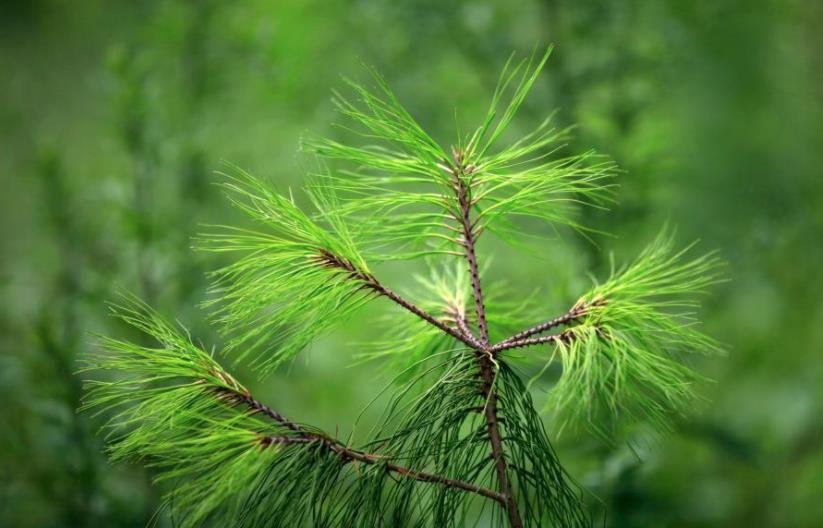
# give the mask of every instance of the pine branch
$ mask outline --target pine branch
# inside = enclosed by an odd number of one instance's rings
[[[676,251],[670,233],[665,230],[628,266],[613,270],[607,282],[597,285],[580,300],[586,307],[585,316],[559,335],[511,342],[507,346],[527,346],[545,340],[557,345],[553,356],[563,365],[563,373],[552,391],[551,406],[569,421],[582,418],[598,432],[605,433],[608,424],[598,412],[606,411],[606,418],[620,416],[622,421],[650,421],[662,429],[667,429],[671,415],[685,412],[693,407],[696,398],[694,388],[701,377],[682,361],[683,356],[693,354],[713,355],[721,352],[719,344],[698,330],[692,311],[698,306],[696,297],[719,280],[719,261],[711,254],[687,260],[684,256],[692,246]]]
[[[227,400],[242,404],[257,413],[263,414],[289,430],[299,434],[305,439],[313,439],[302,426],[288,420],[281,414],[255,399],[247,390],[231,389],[217,386],[211,388],[220,396]]]
[[[294,422],[256,399],[209,354],[137,300],[115,310],[122,319],[158,340],[158,349],[102,337],[103,355],[89,366],[118,373],[112,381],[90,381],[87,406],[108,414],[112,458],[143,458],[176,483],[166,497],[185,528],[209,524],[258,528],[262,525],[305,526],[467,525],[492,500],[489,522],[517,528],[548,525],[580,528],[592,525],[575,486],[555,455],[526,385],[509,366],[505,351],[538,345],[551,345],[551,357],[525,356],[562,364],[562,375],[551,391],[556,410],[590,418],[602,407],[616,415],[648,419],[662,424],[670,413],[684,410],[694,398],[692,384],[699,376],[678,360],[685,352],[717,353],[719,345],[695,328],[693,296],[717,280],[717,261],[710,255],[684,262],[665,232],[634,261],[585,294],[565,313],[492,344],[489,333],[518,328],[521,318],[533,318],[529,301],[499,299],[493,284],[481,285],[477,238],[487,230],[516,245],[524,234],[518,218],[539,219],[585,231],[574,218],[578,204],[602,207],[611,200],[613,163],[591,152],[576,157],[558,155],[568,131],[552,129],[549,119],[522,139],[500,150],[497,146],[549,55],[505,67],[484,122],[471,135],[459,138],[450,158],[408,113],[378,75],[376,93],[352,82],[356,104],[337,96],[338,110],[362,126],[364,136],[381,144],[351,147],[331,140],[311,139],[305,145],[320,155],[356,163],[357,171],[320,169],[306,190],[315,212],[299,209],[291,193],[282,194],[242,171],[225,184],[230,200],[256,223],[254,228],[221,227],[201,240],[211,252],[240,252],[242,257],[215,273],[214,298],[208,303],[231,352],[257,355],[249,365],[263,372],[291,358],[317,337],[373,298],[384,297],[416,317],[395,325],[379,356],[393,353],[411,363],[397,378],[406,383],[391,400],[371,442],[359,450],[316,429]],[[430,277],[417,279],[435,299],[424,297],[414,303],[381,283],[366,264],[436,255],[454,255],[453,268],[432,267]],[[469,297],[475,315],[466,317]]]
[[[485,414],[492,454],[494,460],[499,489],[506,500],[505,507],[511,528],[522,528],[523,524],[518,508],[517,500],[513,492],[508,476],[507,464],[503,446],[503,442],[497,414],[497,397],[494,390],[495,378],[494,368],[489,356],[480,355],[480,375],[483,382],[482,389],[484,398],[486,399]]]
[[[531,336],[537,334],[550,330],[559,326],[566,325],[574,322],[585,316],[590,305],[584,302],[577,302],[569,311],[564,314],[524,330],[513,335],[501,342],[495,346],[505,348],[510,343],[522,340]],[[604,300],[596,300],[591,304],[594,305],[607,302]]]
[[[543,344],[560,343],[568,343],[576,336],[572,330],[568,330],[561,333],[552,335],[529,338],[514,339],[507,340],[491,347],[490,351],[495,354],[508,350]]]
[[[419,369],[424,359],[454,350],[455,338],[434,325],[419,317],[410,320],[393,311],[383,312],[375,322],[385,331],[386,339],[371,339],[359,345],[358,358],[369,360],[392,358],[392,363],[385,365],[387,369],[401,368],[410,376]],[[466,267],[458,260],[453,260],[447,264],[432,262],[426,274],[414,274],[412,283],[419,287],[414,293],[417,307],[429,314],[438,314],[438,320],[462,333],[466,340],[456,343],[461,347],[477,350],[483,348],[468,326],[465,305],[471,294]],[[402,297],[408,300],[411,294]]]
[[[479,271],[475,249],[475,234],[470,217],[471,209],[471,188],[467,181],[471,176],[475,166],[470,164],[464,167],[463,153],[456,149],[453,152],[454,165],[450,169],[460,210],[458,221],[461,228],[462,241],[465,251],[465,256],[468,263],[480,337],[480,341],[484,346],[489,344],[488,326],[486,319],[482,287],[480,282]]]
[[[468,264],[482,349],[478,351],[478,361],[480,369],[480,376],[483,382],[481,389],[486,402],[484,411],[492,453],[495,464],[499,490],[506,499],[505,507],[511,528],[522,528],[523,524],[518,508],[518,503],[511,487],[507,471],[507,465],[497,413],[497,397],[494,390],[495,378],[495,365],[494,354],[489,347],[489,337],[481,282],[475,249],[475,234],[472,226],[471,215],[472,202],[470,180],[475,167],[471,164],[466,165],[465,153],[459,149],[453,149],[453,157],[454,165],[446,168],[451,174],[460,209],[459,220],[462,231],[462,242]]]
[[[407,479],[471,493],[504,504],[505,496],[481,485],[397,464],[390,456],[356,450],[324,433],[292,421],[258,400],[209,355],[191,343],[189,338],[137,300],[129,300],[127,305],[116,307],[115,315],[156,339],[161,347],[153,348],[101,337],[106,356],[90,359],[86,370],[113,370],[129,375],[113,382],[89,381],[85,408],[113,414],[108,424],[114,439],[112,450],[117,458],[144,457],[165,470],[162,479],[188,476],[193,480],[176,488],[166,498],[186,511],[184,526],[196,525],[239,497],[238,493],[251,491],[270,470],[268,466],[278,464],[289,457],[324,456],[338,461],[333,467],[339,474],[341,460],[346,464],[359,463],[375,469],[372,478],[382,471]],[[225,472],[226,483],[209,481],[209,471]],[[241,475],[247,488],[237,489],[230,484]],[[300,479],[300,474],[285,473],[281,478]],[[382,481],[376,480],[371,485],[383,487]],[[261,421],[261,416],[274,422]]]
[[[240,171],[226,186],[233,203],[268,229],[264,232],[222,227],[220,232],[202,236],[200,248],[217,252],[237,251],[245,253],[242,259],[218,271],[214,292],[219,296],[207,304],[215,309],[215,320],[222,324],[225,335],[230,336],[228,349],[237,351],[241,357],[258,351],[258,366],[266,371],[298,353],[316,336],[369,300],[369,293],[385,297],[452,337],[471,347],[471,342],[460,332],[382,284],[370,271],[352,239],[348,228],[334,212],[335,197],[327,190],[314,189],[312,200],[325,211],[321,217],[312,218],[296,207],[293,199],[274,192],[262,182]]]
[[[261,446],[301,444],[315,442],[349,462],[360,462],[368,465],[379,464],[383,465],[386,470],[414,480],[451,487],[477,494],[504,504],[506,498],[501,494],[485,488],[469,483],[439,475],[411,469],[388,461],[386,457],[382,455],[367,453],[350,448],[338,440],[333,439],[324,434],[310,431],[298,424],[287,419],[281,414],[255,399],[249,392],[239,392],[223,387],[214,387],[216,392],[228,398],[270,418],[287,429],[298,434],[298,437],[288,436],[265,436],[260,439]]]
[[[433,366],[433,372],[445,367],[446,371],[431,381],[424,373],[403,385],[388,406],[386,417],[392,424],[399,413],[404,416],[396,426],[385,426],[374,441],[375,446],[385,444],[394,456],[428,460],[440,472],[452,467],[463,480],[473,482],[488,481],[492,486],[496,479],[495,459],[489,454],[489,437],[485,411],[489,402],[483,390],[484,382],[478,376],[478,354],[472,351],[456,351],[441,363]],[[510,478],[523,492],[518,497],[523,524],[527,526],[559,526],[580,528],[590,526],[574,485],[565,474],[550,446],[540,419],[536,415],[528,391],[504,361],[499,361],[500,367],[494,374],[497,391],[495,402],[502,413],[499,423],[505,430],[507,456],[511,457]],[[492,511],[488,522],[491,526],[508,525],[509,516],[505,506]],[[472,525],[472,521],[452,522],[455,527]],[[422,393],[416,394],[411,388],[420,385]]]
[[[382,284],[374,275],[359,270],[349,261],[323,250],[319,250],[318,260],[327,266],[346,271],[351,279],[361,282],[363,288],[367,288],[378,295],[386,297],[401,307],[428,323],[472,348],[476,348],[477,344],[472,338],[459,330],[451,327]]]
[[[534,57],[504,70],[484,121],[469,137],[458,139],[463,160],[454,163],[409,114],[379,76],[374,76],[378,86],[372,91],[356,83],[349,83],[360,101],[350,102],[338,95],[336,101],[342,114],[363,127],[354,130],[375,144],[364,146],[345,145],[330,139],[309,138],[303,143],[306,149],[324,158],[347,161],[357,168],[342,171],[337,175],[321,175],[316,186],[339,193],[344,199],[334,212],[358,228],[358,237],[380,260],[403,259],[456,253],[453,246],[466,243],[443,219],[454,217],[462,224],[461,192],[455,192],[453,169],[458,166],[465,172],[460,176],[472,190],[469,207],[475,209],[475,219],[465,227],[476,235],[487,230],[516,246],[527,233],[512,221],[518,218],[532,218],[570,226],[580,231],[588,230],[574,219],[579,204],[603,208],[613,201],[613,186],[609,182],[615,171],[614,163],[593,151],[574,156],[560,154],[569,136],[568,130],[555,130],[548,119],[523,139],[497,152],[493,148],[512,120],[539,74],[549,54],[548,49],[542,57]],[[503,100],[510,91],[510,100],[504,105]]]
[[[474,348],[475,346],[472,340],[461,332],[447,325],[441,321],[405,299],[375,280],[375,281],[368,286],[378,293],[387,297],[400,306],[451,336],[461,341],[470,347]]]

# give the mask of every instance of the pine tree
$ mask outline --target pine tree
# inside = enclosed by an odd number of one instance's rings
[[[600,154],[567,155],[560,149],[568,131],[554,129],[548,119],[529,135],[504,148],[497,146],[549,56],[539,58],[506,65],[481,125],[446,151],[424,131],[375,72],[373,90],[350,81],[356,100],[335,95],[338,110],[355,124],[370,145],[354,146],[323,138],[306,139],[305,149],[339,168],[318,163],[305,189],[313,211],[298,207],[294,198],[235,168],[223,184],[232,203],[252,218],[257,228],[217,227],[197,240],[201,250],[238,254],[237,260],[214,273],[213,298],[206,304],[225,338],[225,353],[265,374],[295,357],[316,338],[377,298],[396,308],[390,312],[391,334],[372,349],[369,356],[395,359],[396,391],[370,441],[359,447],[285,416],[259,400],[178,325],[171,324],[137,298],[129,297],[112,309],[117,316],[155,339],[152,347],[100,335],[100,352],[89,358],[87,370],[114,372],[89,381],[85,407],[107,415],[111,458],[141,460],[159,470],[159,481],[172,480],[165,502],[181,525],[284,526],[465,526],[486,518],[495,526],[590,526],[579,488],[560,463],[517,365],[521,361],[561,365],[563,371],[550,396],[556,415],[603,430],[603,416],[666,425],[667,419],[693,405],[695,381],[701,378],[682,361],[687,354],[719,352],[718,345],[695,327],[696,296],[718,279],[718,261],[711,255],[688,258],[665,231],[629,265],[615,269],[562,314],[549,319],[544,306],[505,299],[506,290],[482,283],[477,241],[489,233],[524,249],[540,234],[529,229],[537,220],[587,233],[574,219],[579,206],[603,207],[611,201],[614,164]],[[376,263],[423,258],[432,273],[420,281],[429,295],[413,301],[386,285],[371,268]],[[493,339],[526,320],[545,322]]]

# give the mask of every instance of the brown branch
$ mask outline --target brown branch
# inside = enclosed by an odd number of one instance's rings
[[[241,391],[223,387],[216,387],[215,390],[219,396],[236,403],[242,404],[254,411],[264,415],[277,422],[287,429],[299,434],[311,434],[301,426],[288,420],[281,414],[255,399],[245,388]]]
[[[516,341],[522,340],[536,334],[541,333],[559,326],[568,324],[584,316],[591,307],[605,304],[605,300],[600,299],[587,303],[579,300],[569,311],[562,315],[549,320],[517,333],[504,340],[496,346],[507,344]]]
[[[459,330],[452,327],[443,322],[382,284],[374,275],[361,271],[352,263],[324,249],[318,249],[317,261],[326,266],[345,271],[350,278],[362,282],[364,288],[368,289],[380,296],[386,297],[398,305],[444,332],[472,348],[477,349],[476,342]]]
[[[348,462],[359,462],[370,465],[383,463],[386,470],[402,476],[423,482],[438,484],[459,489],[481,495],[505,505],[506,497],[492,490],[466,482],[436,474],[414,470],[388,461],[385,456],[361,452],[348,447],[338,440],[329,437],[321,433],[307,430],[302,426],[287,419],[281,414],[255,399],[248,391],[239,392],[225,387],[219,387],[215,389],[219,396],[236,404],[241,404],[256,412],[263,414],[294,433],[294,436],[262,436],[259,441],[262,448],[266,448],[274,445],[287,445],[316,443],[337,454]]]
[[[470,187],[465,183],[464,178],[461,155],[455,151],[455,161],[458,168],[454,170],[455,182],[455,188],[460,208],[460,216],[459,221],[461,225],[465,255],[468,262],[477,319],[480,336],[480,340],[483,345],[488,345],[489,341],[488,327],[486,319],[485,308],[475,248],[475,239],[473,227],[470,219],[471,205]]]
[[[427,312],[406,300],[374,279],[374,282],[369,284],[370,288],[377,293],[390,299],[395,303],[446,333],[462,342],[475,350],[477,345],[475,341],[458,330],[444,323]]]
[[[522,528],[523,524],[515,497],[508,477],[507,466],[497,414],[497,397],[494,389],[495,375],[495,365],[494,354],[489,347],[489,337],[484,302],[475,249],[475,231],[470,218],[472,203],[470,187],[465,180],[475,169],[474,165],[466,165],[463,152],[457,149],[453,149],[454,166],[448,169],[454,179],[455,191],[460,208],[460,214],[458,220],[463,232],[463,244],[469,268],[482,349],[478,350],[477,356],[482,383],[481,387],[485,402],[485,416],[498,484],[498,489],[505,499],[503,504],[511,528]]]
[[[505,504],[506,497],[500,493],[494,491],[474,484],[450,478],[440,475],[418,471],[389,462],[385,462],[384,465],[387,470],[398,474],[402,476],[423,482],[440,484],[449,487],[457,488],[483,496],[496,501],[501,504]],[[367,454],[347,448],[338,443],[329,443],[329,448],[342,456],[351,460],[355,460],[367,464],[376,464],[382,462],[386,458],[379,455]]]
[[[303,444],[316,442],[317,440],[311,437],[297,436],[265,436],[260,438],[259,442],[260,446],[264,449],[273,445],[284,445]]]
[[[576,337],[572,329],[559,333],[546,336],[534,337],[510,341],[505,341],[491,347],[490,350],[493,353],[498,353],[505,350],[543,344],[562,342],[568,343]]]
[[[480,372],[482,383],[482,393],[486,401],[485,410],[485,416],[494,463],[500,491],[505,499],[504,505],[511,528],[523,528],[516,500],[508,478],[507,466],[497,414],[497,397],[494,390],[495,373],[491,359],[491,355],[479,354]]]

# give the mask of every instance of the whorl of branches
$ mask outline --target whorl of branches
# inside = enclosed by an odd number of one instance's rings
[[[526,231],[517,218],[530,217],[585,231],[573,214],[578,205],[601,207],[611,199],[612,163],[598,154],[568,155],[560,153],[567,132],[554,130],[548,120],[510,147],[496,147],[549,56],[540,58],[506,66],[483,124],[447,151],[431,138],[405,110],[383,80],[375,74],[376,91],[351,82],[357,102],[337,95],[336,105],[373,144],[353,147],[330,139],[309,139],[304,148],[320,156],[353,164],[353,168],[318,171],[306,191],[315,211],[309,214],[267,184],[235,169],[224,185],[231,201],[256,223],[252,228],[215,227],[198,241],[208,251],[238,253],[240,258],[214,274],[213,298],[207,304],[227,341],[226,352],[265,372],[295,356],[316,337],[343,321],[365,303],[381,297],[399,309],[391,312],[391,337],[379,341],[364,357],[400,357],[405,363],[396,392],[371,440],[361,448],[288,418],[261,402],[188,336],[134,298],[115,308],[116,315],[157,340],[154,348],[101,336],[101,353],[89,358],[88,370],[113,371],[114,378],[90,380],[86,406],[106,416],[113,459],[136,458],[159,469],[159,480],[175,480],[166,501],[183,527],[211,522],[241,526],[461,526],[482,517],[513,526],[590,526],[579,491],[558,461],[525,384],[511,366],[513,349],[548,365],[559,361],[562,371],[550,404],[568,420],[582,417],[598,429],[599,412],[661,424],[693,402],[693,382],[699,377],[678,359],[687,352],[717,353],[718,345],[697,330],[693,316],[694,296],[717,280],[717,260],[710,255],[687,261],[665,231],[631,265],[615,270],[564,312],[495,342],[490,338],[524,319],[502,289],[483,284],[477,242],[488,231],[520,247]],[[416,279],[428,294],[415,301],[385,285],[369,265],[423,256],[432,261],[430,276]]]

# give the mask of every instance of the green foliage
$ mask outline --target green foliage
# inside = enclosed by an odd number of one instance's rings
[[[422,319],[409,319],[406,314],[395,309],[382,314],[376,325],[386,337],[358,344],[359,351],[355,357],[364,361],[382,359],[388,359],[387,368],[394,372],[398,369],[416,369],[420,362],[438,353],[454,349],[454,340]],[[415,274],[409,286],[400,291],[409,297],[413,295],[418,305],[430,313],[441,315],[441,319],[455,327],[460,318],[473,328],[477,323],[476,315],[471,306],[472,296],[469,275],[464,262],[457,260],[443,264],[431,258],[426,260],[428,274]],[[511,286],[504,280],[488,281],[484,286],[484,297],[487,303],[496,308],[486,316],[488,323],[493,332],[508,335],[520,329],[522,322],[543,314],[543,307],[536,300],[534,294],[521,299],[510,296]]]
[[[702,377],[680,361],[685,354],[716,354],[721,352],[720,344],[698,331],[694,311],[699,305],[694,297],[719,280],[719,261],[711,254],[683,261],[690,247],[674,252],[672,237],[664,231],[629,265],[613,271],[605,283],[597,285],[577,302],[577,306],[586,307],[582,322],[568,330],[568,338],[555,344],[555,354],[563,366],[563,374],[552,392],[554,408],[567,416],[585,419],[591,427],[602,430],[603,408],[622,420],[650,421],[663,428],[673,413],[686,413],[695,402],[695,385]]]
[[[261,450],[259,441],[265,434],[278,434],[276,428],[253,415],[227,406],[226,394],[241,393],[246,390],[218,365],[212,356],[194,345],[191,340],[139,302],[134,300],[114,309],[117,316],[155,339],[158,347],[149,347],[100,336],[101,353],[89,358],[86,370],[108,370],[119,374],[115,381],[88,380],[85,409],[112,416],[106,425],[113,460],[136,457],[161,470],[158,481],[173,480],[172,491],[165,497],[181,518],[182,526],[199,526],[212,516],[236,513],[246,496],[265,475],[278,448]],[[228,513],[217,511],[229,504]]]
[[[115,381],[88,380],[84,409],[112,417],[106,425],[112,459],[137,458],[162,471],[157,482],[172,481],[164,500],[183,528],[208,523],[256,526],[309,523],[313,526],[373,526],[383,522],[406,526],[462,526],[486,506],[464,498],[464,491],[446,486],[421,485],[414,480],[393,480],[379,463],[348,467],[318,439],[306,441],[304,426],[288,425],[267,418],[257,409],[242,406],[242,399],[250,397],[248,390],[220,366],[213,356],[192,343],[190,337],[134,298],[127,298],[125,303],[114,307],[114,315],[152,337],[156,346],[143,346],[99,335],[100,353],[89,357],[84,371],[110,371],[119,375]],[[455,479],[486,484],[493,483],[482,414],[483,398],[479,391],[473,355],[463,350],[438,354],[437,362],[403,385],[385,413],[385,423],[367,447],[380,454],[381,459],[398,461],[415,471],[429,470]],[[588,518],[574,489],[547,440],[527,391],[515,373],[505,367],[501,372],[500,401],[508,410],[512,438],[532,438],[533,442],[513,443],[511,453],[524,495],[526,519],[535,524],[549,518],[564,526],[586,526]],[[500,511],[492,514],[503,523]],[[324,440],[324,433],[310,431]]]
[[[144,526],[156,510],[161,490],[140,462],[107,464],[92,415],[75,412],[82,390],[77,358],[96,346],[87,329],[144,344],[149,342],[107,315],[102,302],[123,286],[191,330],[196,342],[219,343],[218,328],[197,305],[205,296],[203,274],[240,254],[190,254],[190,237],[202,222],[243,225],[209,182],[220,159],[232,159],[306,206],[300,187],[305,174],[293,163],[295,140],[307,129],[350,145],[373,143],[329,128],[328,89],[343,71],[372,87],[370,79],[357,76],[359,59],[378,66],[403,103],[448,154],[458,105],[461,131],[470,136],[486,114],[499,69],[509,54],[547,38],[557,46],[514,118],[488,153],[493,154],[531,130],[548,110],[558,131],[579,123],[564,150],[577,155],[594,145],[620,164],[619,208],[579,208],[573,219],[584,227],[615,234],[590,244],[562,227],[558,239],[523,246],[534,254],[526,257],[482,234],[478,249],[490,332],[493,343],[567,308],[589,290],[586,271],[607,281],[610,251],[632,258],[667,219],[678,226],[679,244],[700,237],[700,248],[720,248],[734,279],[710,290],[717,298],[700,311],[701,329],[734,349],[728,360],[679,357],[718,383],[691,391],[712,398],[701,412],[674,420],[674,430],[639,458],[628,448],[646,437],[648,428],[610,429],[608,444],[583,428],[569,429],[554,441],[559,421],[553,416],[545,422],[564,465],[610,508],[602,526],[752,526],[815,526],[823,516],[823,451],[819,449],[823,364],[818,360],[823,336],[823,244],[818,243],[823,226],[823,112],[820,56],[823,3],[788,0],[677,2],[622,0],[593,2],[474,0],[466,2],[347,2],[182,0],[86,2],[4,1],[0,53],[6,82],[0,84],[0,130],[3,174],[0,290],[6,301],[0,317],[0,469],[0,526]],[[426,327],[381,300],[354,315],[296,359],[261,379],[238,364],[235,374],[298,418],[319,420],[327,431],[346,430],[375,381],[394,377],[405,358],[424,357],[426,348],[392,354],[362,367],[343,369],[346,361],[379,339],[385,352],[406,348],[405,335]],[[365,254],[374,272],[403,295],[436,312],[440,303],[410,277],[445,263],[439,258],[383,266]],[[525,347],[506,354],[528,378],[542,366],[552,351]],[[556,360],[531,387],[539,407],[549,397],[563,367]],[[576,415],[603,427],[611,412],[604,401],[603,411]],[[453,339],[431,329],[441,352],[454,348]],[[550,233],[550,227],[530,220],[522,232]],[[371,410],[356,428],[362,434],[374,422]],[[164,512],[157,524],[172,527],[176,521]],[[529,310],[510,312],[531,296]],[[474,309],[464,315],[475,327]],[[492,288],[506,274],[504,288]]]
[[[232,203],[256,222],[260,230],[251,230],[217,225],[216,232],[200,237],[200,248],[215,252],[243,252],[243,257],[215,273],[214,299],[206,305],[214,308],[215,318],[229,337],[229,349],[237,351],[239,360],[256,351],[253,365],[265,372],[295,355],[318,335],[351,312],[365,300],[358,281],[351,281],[347,271],[324,265],[323,254],[335,255],[368,272],[345,227],[334,215],[333,211],[324,213],[325,228],[296,206],[292,197],[283,196],[244,172],[236,170],[237,176],[232,177],[224,186]],[[324,206],[323,196],[315,194],[315,205]]]
[[[305,143],[306,149],[323,157],[355,163],[357,168],[320,178],[317,184],[346,198],[336,212],[357,227],[357,239],[374,252],[373,259],[402,259],[440,254],[463,254],[454,246],[460,244],[449,221],[461,219],[460,195],[455,190],[455,179],[462,181],[471,194],[469,198],[474,215],[473,228],[478,235],[488,228],[509,242],[518,243],[528,231],[512,222],[519,218],[529,218],[584,229],[574,218],[574,206],[581,204],[602,205],[610,199],[612,187],[608,181],[615,171],[614,163],[592,151],[579,155],[560,155],[569,131],[555,129],[548,118],[534,131],[507,147],[494,152],[493,147],[512,120],[549,56],[550,48],[539,61],[528,60],[504,69],[483,123],[470,136],[457,138],[456,146],[448,153],[434,142],[400,104],[397,98],[378,74],[372,71],[377,87],[374,92],[355,82],[347,81],[359,99],[355,104],[339,95],[334,100],[341,113],[362,127],[361,135],[373,144],[362,146],[348,146],[331,139],[309,138]],[[503,107],[503,101],[509,92],[509,102]]]
[[[387,453],[392,459],[404,460],[414,466],[423,462],[436,473],[447,474],[461,480],[492,486],[495,480],[488,452],[488,436],[482,410],[487,403],[479,390],[475,355],[463,350],[442,352],[430,359],[424,371],[399,387],[397,394],[384,411],[385,422],[374,432],[376,438],[369,445],[387,446]],[[522,512],[526,526],[589,526],[590,518],[583,505],[579,490],[563,469],[549,442],[540,417],[536,414],[531,397],[517,374],[503,363],[496,381],[501,417],[505,419],[509,452],[518,491],[522,496]],[[425,526],[463,526],[471,524],[478,507],[488,507],[455,494],[448,488],[432,488],[429,502],[438,508]],[[403,491],[404,495],[386,504],[404,504],[422,500],[408,485]],[[503,510],[492,510],[488,515],[494,525],[505,525],[506,518]],[[404,517],[399,517],[397,523],[402,526]]]
[[[496,153],[492,149],[511,122],[537,79],[551,52],[550,47],[536,64],[533,58],[510,67],[511,59],[503,71],[484,122],[466,142],[466,158],[475,166],[470,184],[475,188],[474,199],[478,204],[477,222],[480,229],[486,226],[507,240],[516,241],[522,234],[522,228],[507,221],[512,217],[527,217],[581,229],[586,229],[574,220],[574,205],[602,205],[610,200],[612,187],[609,181],[615,171],[615,165],[603,156],[591,151],[578,155],[561,155],[564,145],[569,139],[569,129],[556,129],[551,118],[545,119],[535,130]],[[507,91],[512,91],[509,102],[501,112],[501,104]]]
[[[564,368],[553,397],[561,412],[589,418],[600,409],[664,424],[667,416],[689,404],[696,375],[675,359],[681,352],[715,352],[718,345],[694,329],[689,296],[715,282],[717,262],[711,255],[683,263],[665,232],[632,263],[582,297],[567,313],[495,343],[488,336],[489,321],[498,333],[514,327],[537,305],[531,298],[511,298],[504,285],[483,289],[476,240],[488,229],[519,245],[526,218],[582,230],[569,205],[603,202],[609,195],[613,164],[593,154],[558,157],[556,149],[564,135],[545,124],[508,148],[495,149],[549,55],[536,62],[526,61],[504,71],[483,124],[468,138],[460,138],[449,156],[417,124],[378,75],[376,94],[352,83],[365,111],[339,97],[338,108],[366,129],[366,136],[391,146],[348,147],[331,140],[312,140],[309,147],[321,155],[359,163],[358,172],[318,171],[306,192],[315,210],[307,214],[294,200],[240,170],[223,185],[231,202],[254,222],[254,228],[219,226],[199,239],[201,249],[241,256],[217,272],[209,306],[228,341],[227,350],[263,374],[287,360],[372,298],[384,298],[402,309],[391,315],[389,334],[362,356],[399,358],[405,367],[380,425],[363,449],[292,421],[258,401],[207,353],[137,300],[117,309],[120,318],[157,340],[159,349],[101,337],[104,354],[89,367],[124,374],[124,379],[90,382],[88,407],[111,415],[112,457],[144,459],[175,484],[165,500],[186,527],[210,521],[241,526],[462,526],[484,519],[511,526],[591,526],[580,492],[557,459],[526,385],[510,365],[513,350],[548,344]],[[424,293],[399,294],[382,283],[367,263],[429,256],[430,276],[416,279]],[[507,105],[500,104],[506,92],[512,91]],[[544,335],[562,325],[564,332]]]
[[[386,358],[394,360],[387,365],[392,369],[403,368],[419,364],[437,353],[452,349],[455,341],[422,319],[408,319],[405,313],[393,310],[383,314],[377,322],[377,326],[385,337],[360,344],[361,350],[356,357],[365,361]],[[465,267],[457,263],[451,266],[439,266],[431,259],[426,262],[430,265],[428,276],[420,274],[414,276],[413,286],[418,288],[407,288],[409,294],[415,293],[418,300],[418,305],[429,313],[442,314],[442,319],[455,326],[458,312],[462,311],[471,295],[469,290]]]

